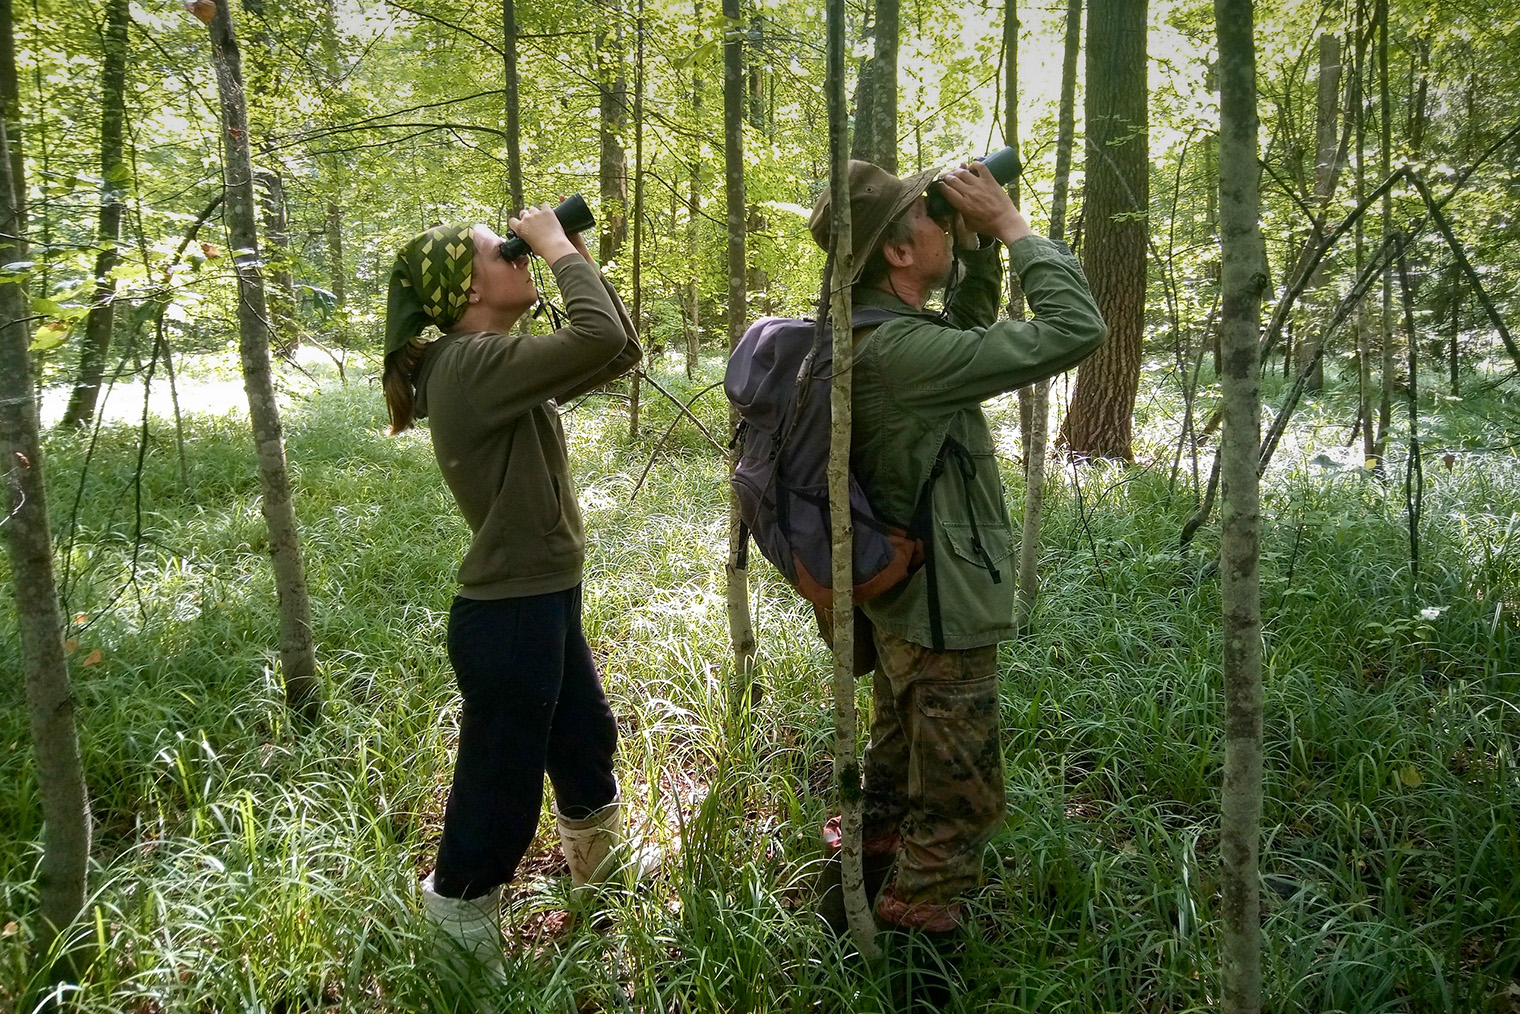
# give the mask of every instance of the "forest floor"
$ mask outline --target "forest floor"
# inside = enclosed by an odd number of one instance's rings
[[[644,432],[630,444],[624,400],[592,396],[566,417],[590,541],[584,618],[621,730],[619,778],[636,823],[668,852],[660,876],[638,889],[606,891],[602,916],[550,933],[568,899],[563,864],[546,819],[507,904],[510,961],[505,985],[462,980],[432,955],[417,911],[418,880],[433,861],[456,731],[457,699],[444,648],[444,623],[467,531],[438,475],[425,432],[386,437],[378,387],[352,368],[346,384],[317,368],[286,383],[286,428],[327,705],[315,729],[291,724],[273,665],[276,623],[252,447],[236,410],[190,413],[181,458],[171,421],[152,414],[143,456],[135,413],[88,436],[48,435],[46,467],[96,835],[88,912],[68,940],[84,966],[72,993],[77,1011],[168,1012],[511,1011],[854,1012],[916,1010],[902,947],[874,965],[828,934],[810,911],[821,823],[832,811],[829,657],[801,603],[756,555],[750,579],[760,658],[755,694],[734,686],[723,597],[727,496],[721,460],[705,437],[646,386]],[[1307,405],[1263,485],[1262,589],[1266,715],[1264,991],[1268,1011],[1520,1012],[1520,465],[1514,400],[1449,401],[1422,423],[1423,485],[1416,554],[1411,552],[1403,449],[1391,453],[1386,477],[1347,462],[1345,404],[1325,395]],[[1042,545],[1042,595],[1031,634],[1000,649],[1008,819],[987,850],[987,882],[973,897],[976,933],[959,956],[954,1010],[1190,1012],[1214,1007],[1218,977],[1218,785],[1221,756],[1217,519],[1182,553],[1177,535],[1197,504],[1191,454],[1173,477],[1177,406],[1157,397],[1138,409],[1140,466],[1052,464]],[[14,679],[0,693],[0,1011],[35,1003],[47,964],[28,954],[40,823],[22,689]],[[1012,511],[1022,512],[1015,402],[993,403]],[[20,670],[9,600],[0,610],[0,668]],[[715,360],[697,380],[656,373],[672,394],[688,398],[717,379]],[[726,431],[726,407],[713,391],[693,407],[714,434]]]

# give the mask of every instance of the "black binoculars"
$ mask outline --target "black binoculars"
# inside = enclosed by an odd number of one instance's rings
[[[1005,186],[1021,172],[1021,161],[1017,151],[1012,145],[974,160],[986,165],[998,183]],[[930,218],[939,222],[953,217],[955,210],[944,195],[941,184],[937,180],[930,183],[926,189],[925,196],[927,211]]]
[[[574,194],[554,208],[553,212],[567,234],[582,232],[596,225],[594,217],[580,194]],[[500,256],[506,260],[513,260],[533,253],[527,242],[509,230],[499,247]]]

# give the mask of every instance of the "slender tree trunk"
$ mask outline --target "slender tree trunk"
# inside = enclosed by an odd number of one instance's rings
[[[1261,669],[1261,628],[1258,569],[1260,517],[1257,465],[1260,440],[1259,337],[1262,298],[1267,286],[1266,257],[1258,222],[1260,215],[1253,0],[1214,0],[1220,53],[1220,205],[1223,285],[1222,320],[1225,371],[1221,379],[1223,404],[1221,576],[1225,746],[1221,824],[1222,1010],[1229,1014],[1255,1014],[1261,1010],[1261,945],[1258,853],[1262,807],[1263,695]]]
[[[1048,436],[1048,380],[1018,390],[1026,488],[1022,532],[1017,562],[1018,588],[1015,611],[1015,625],[1021,632],[1028,628],[1038,594],[1038,568],[1045,453]],[[1007,0],[1004,13],[1004,144],[1019,149],[1018,0]],[[1024,300],[1017,274],[1011,267],[1008,275],[1009,295],[1007,310],[1010,319],[1021,319],[1024,313]],[[1016,177],[1007,187],[1016,206],[1020,203],[1020,184]]]
[[[643,205],[644,172],[643,161],[644,69],[644,1],[638,0],[638,10],[635,27],[635,86],[633,114],[635,137],[633,216],[633,262],[632,266],[633,300],[632,314],[635,328],[643,329],[642,313]],[[640,385],[642,367],[633,370],[630,383],[629,418],[629,443],[638,440],[640,421]]]
[[[4,121],[9,134],[12,186],[14,190],[15,211],[21,230],[15,234],[21,236],[26,224],[26,186],[25,165],[22,138],[21,111],[14,42],[15,24],[12,0],[0,0],[0,116]],[[26,250],[24,242],[18,249],[24,258]]]
[[[843,904],[852,937],[862,956],[878,957],[873,918],[865,891],[863,867],[863,792],[857,742],[856,682],[854,653],[853,528],[850,510],[849,477],[852,429],[852,387],[853,335],[850,279],[854,276],[848,170],[849,135],[844,83],[844,0],[828,0],[826,19],[826,82],[829,119],[830,177],[833,244],[825,279],[833,325],[830,444],[828,475],[832,542],[833,636],[834,771],[841,809],[841,851]]]
[[[524,199],[521,159],[519,114],[518,31],[515,15],[515,0],[502,0],[504,75],[504,100],[506,124],[507,166],[509,203],[514,213],[524,209]]]
[[[123,161],[123,142],[129,14],[128,0],[110,0],[105,11],[103,68],[101,82],[101,202],[98,237],[100,250],[95,259],[95,298],[87,317],[78,374],[60,425],[69,428],[88,428],[93,421],[115,321],[115,281],[111,274],[119,259],[117,249],[125,207],[122,196],[130,174]]]
[[[1358,423],[1362,440],[1363,465],[1370,468],[1376,463],[1371,402],[1371,372],[1370,323],[1365,300],[1357,306],[1356,333],[1358,389]],[[1355,156],[1356,200],[1360,205],[1366,192],[1365,155],[1365,128],[1366,114],[1364,94],[1365,78],[1365,0],[1356,0],[1356,39],[1353,73]],[[1359,216],[1355,228],[1355,266],[1359,277],[1365,264],[1365,237],[1364,216]]]
[[[1020,391],[1021,411],[1027,398],[1029,405],[1025,454],[1026,492],[1024,521],[1018,561],[1018,594],[1014,625],[1022,632],[1029,629],[1038,594],[1038,567],[1048,433],[1050,380],[1046,380]],[[1056,148],[1055,175],[1050,214],[1049,237],[1058,242],[1063,240],[1072,149],[1074,141],[1074,104],[1077,57],[1080,39],[1082,0],[1068,0]],[[1011,100],[1009,118],[1013,122]],[[1010,81],[1009,94],[1015,93]]]
[[[728,289],[727,308],[728,348],[731,355],[746,327],[746,203],[743,156],[744,72],[741,31],[734,27],[739,24],[740,0],[723,0],[722,9],[727,25],[723,51],[724,73],[724,162],[726,201]],[[756,650],[748,594],[746,538],[738,510],[737,500],[731,490],[729,555],[725,570],[727,611],[735,660],[735,690],[740,693],[754,696],[754,662]],[[738,421],[731,407],[730,418],[731,429]],[[731,457],[730,470],[737,461]]]
[[[1393,312],[1392,300],[1394,287],[1393,271],[1384,271],[1381,289],[1382,298],[1379,328],[1381,358],[1379,408],[1374,453],[1381,470],[1386,454],[1386,447],[1391,420],[1394,371]],[[1391,173],[1392,121],[1388,53],[1388,0],[1377,0],[1375,16],[1378,34],[1378,59],[1380,138],[1379,162],[1381,179],[1387,179]],[[1387,190],[1382,197],[1382,228],[1384,237],[1395,231],[1391,190]]]
[[[1065,31],[1060,98],[1058,116],[1058,129],[1049,235],[1053,240],[1064,241],[1069,181],[1074,141],[1074,115],[1077,60],[1080,48],[1082,0],[1068,0]]]
[[[342,233],[343,223],[342,207],[337,202],[329,200],[326,206],[325,229],[328,259],[329,285],[335,307],[340,310],[346,308],[346,275],[344,266],[345,258]]]
[[[214,18],[208,25],[218,83],[226,164],[224,170],[224,209],[238,282],[238,313],[242,366],[260,472],[262,499],[279,607],[280,633],[280,662],[285,682],[287,705],[308,722],[318,717],[321,700],[308,595],[277,401],[273,390],[265,296],[258,245],[251,155],[239,53],[227,0],[216,0]]]
[[[336,199],[329,197],[326,203],[324,228],[327,251],[329,289],[332,294],[335,308],[340,311],[346,308],[346,277],[343,238],[343,207]],[[323,35],[324,69],[329,86],[336,88],[341,80],[339,64],[339,40],[334,0],[326,0],[323,6]],[[322,159],[330,193],[341,193],[336,184],[342,173],[338,158],[327,156]]]
[[[29,359],[28,299],[20,281],[0,281],[0,471],[5,483],[4,517],[0,524],[9,559],[39,793],[43,815],[43,845],[37,885],[41,923],[36,929],[36,954],[47,955],[59,933],[74,921],[84,906],[91,826],[74,713],[74,699],[65,655],[64,622],[56,588],[37,411]],[[16,202],[4,119],[0,117],[0,264],[21,260],[22,226]]]
[[[1449,383],[1450,394],[1454,397],[1460,396],[1459,351],[1461,296],[1461,278],[1454,279],[1453,286],[1450,327],[1451,328],[1448,357]]]
[[[255,179],[262,193],[259,201],[267,243],[265,248],[274,253],[266,289],[272,345],[282,354],[291,355],[299,345],[300,339],[295,307],[295,288],[290,256],[289,220],[284,183],[279,173],[272,169],[255,170]]]
[[[1149,182],[1146,37],[1148,8],[1145,0],[1091,0],[1088,6],[1085,239],[1082,245],[1083,260],[1096,302],[1110,329],[1104,345],[1080,366],[1071,405],[1062,427],[1061,440],[1072,457],[1132,460],[1132,416],[1139,385],[1146,291]]]
[[[615,261],[621,253],[627,230],[627,177],[626,154],[621,145],[621,135],[627,124],[627,80],[624,65],[624,41],[619,8],[611,0],[606,4],[607,16],[613,22],[599,31],[597,40],[600,117],[599,141],[600,147],[599,177],[602,202],[599,259],[604,265]]]
[[[1314,190],[1316,219],[1322,226],[1339,172],[1339,125],[1341,62],[1340,40],[1336,35],[1327,33],[1320,36],[1318,43],[1319,59],[1316,112],[1316,160]],[[1319,391],[1323,384],[1323,361],[1319,350],[1321,321],[1317,320],[1308,327],[1296,346],[1296,363],[1300,371],[1313,363],[1306,390]],[[1317,295],[1323,291],[1324,265],[1322,260],[1309,284],[1309,290]],[[1318,240],[1317,232],[1311,232],[1299,253],[1300,263]]]
[[[689,273],[686,297],[688,302],[685,369],[688,380],[693,379],[699,366],[700,346],[700,304],[699,300],[700,228],[701,166],[702,142],[695,132],[688,142],[689,187],[687,201],[687,265]],[[691,85],[691,106],[694,122],[700,126],[703,103],[703,92],[701,74],[697,62],[693,61]],[[700,25],[702,21],[702,0],[693,0],[694,23]]]

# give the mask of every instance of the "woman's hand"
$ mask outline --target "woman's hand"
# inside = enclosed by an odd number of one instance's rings
[[[568,238],[575,250],[581,254],[588,263],[595,267],[596,263],[589,251],[581,232],[568,233]]]
[[[562,226],[555,215],[551,205],[545,203],[524,210],[519,217],[509,219],[508,225],[512,232],[527,242],[531,249],[550,265],[568,253],[583,252],[583,246],[579,251],[566,235]]]

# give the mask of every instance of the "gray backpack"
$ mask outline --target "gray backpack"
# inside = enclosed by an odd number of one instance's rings
[[[767,317],[754,322],[737,345],[727,365],[723,388],[741,419],[733,440],[740,456],[731,479],[742,520],[758,549],[802,596],[823,609],[832,609],[832,545],[827,478],[832,364],[831,329],[826,326],[819,342],[819,326],[813,320]],[[853,577],[855,602],[867,601],[902,582],[924,562],[924,542],[918,517],[898,523],[878,517],[853,473],[849,482],[854,541]],[[856,311],[851,322],[855,328],[875,326],[902,315],[879,307]]]

